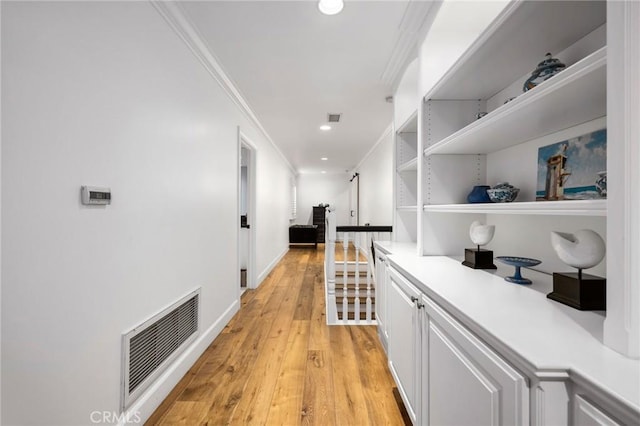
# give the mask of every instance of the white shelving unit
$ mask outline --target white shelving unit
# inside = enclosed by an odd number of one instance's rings
[[[418,186],[418,160],[423,156],[418,152],[417,121],[418,114],[416,110],[398,129],[395,136],[396,142],[395,160],[396,168],[395,184],[396,192],[396,227],[394,231],[397,241],[415,242],[417,238],[417,217],[419,209]]]
[[[424,205],[418,218],[422,254],[458,256],[470,245],[468,226],[475,220],[496,224],[496,237],[489,247],[497,255],[516,255],[542,259],[541,269],[552,273],[558,264],[549,242],[550,230],[576,231],[573,226],[588,227],[606,235],[607,200],[536,201],[538,148],[606,127],[607,88],[606,4],[602,2],[550,2],[514,1],[505,7],[502,13],[450,69],[423,99],[420,136],[423,148],[424,163],[418,167]],[[474,185],[492,185],[506,181],[522,189],[515,203],[467,204],[466,197]],[[567,64],[567,69],[523,94],[522,84],[547,51]],[[591,272],[605,276],[606,270],[604,263]],[[478,112],[488,112],[483,118],[476,119]],[[529,232],[533,226],[538,232]]]
[[[473,122],[429,147],[424,150],[426,156],[438,154],[487,154],[511,147],[606,115],[606,47],[602,47],[587,57],[561,72],[556,76],[542,83],[534,89],[524,93],[512,101],[503,105],[482,118]]]
[[[585,349],[567,362],[567,368],[579,370],[589,355],[598,351],[612,355],[612,359],[602,364],[600,357],[591,379],[573,378],[532,375],[531,424],[571,424],[577,417],[565,395],[575,393],[575,403],[594,383],[602,385],[603,394],[620,395],[619,386],[626,387],[629,371],[635,372],[640,351],[640,301],[638,257],[640,246],[637,220],[640,194],[637,166],[638,160],[640,61],[639,57],[640,6],[637,2],[589,1],[512,1],[418,103],[417,112],[397,128],[395,157],[395,244],[402,244],[403,253],[392,253],[388,260],[409,282],[426,286],[421,291],[452,295],[451,300],[435,300],[470,323],[466,325],[508,355],[527,353],[498,336],[500,329],[513,331],[513,336],[545,355],[549,334],[564,335],[557,346],[564,354],[580,335],[592,349]],[[537,200],[539,148],[607,128],[608,199],[547,201]],[[589,228],[600,234],[607,242],[607,258],[587,273],[607,278],[607,312],[579,311],[546,298],[552,287],[552,273],[572,270],[557,257],[550,244],[550,231],[572,232]],[[512,270],[497,262],[498,271],[475,271],[459,263],[465,248],[472,247],[468,228],[475,219],[497,226],[494,238],[487,247],[497,256],[521,256],[543,260],[535,269],[522,272],[535,278],[537,285],[519,287],[502,280]],[[506,181],[521,189],[515,203],[469,204],[466,197],[475,185],[493,185]],[[523,94],[523,83],[548,51],[568,66],[555,76]],[[431,69],[427,66],[419,77],[418,87],[432,86]],[[637,387],[629,388],[633,409],[626,413],[637,417],[638,397]],[[616,376],[610,368],[624,363],[632,367]],[[526,331],[504,318],[512,318],[521,314]],[[623,412],[610,405],[612,419]],[[562,357],[556,353],[548,359],[554,363]],[[496,324],[481,324],[480,315]],[[514,293],[514,298],[508,301],[504,293]],[[595,375],[612,382],[600,383]],[[423,45],[420,55],[429,54]],[[418,256],[412,255],[414,241]],[[518,366],[524,372],[528,364]]]

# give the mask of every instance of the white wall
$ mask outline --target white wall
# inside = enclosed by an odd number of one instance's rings
[[[202,285],[201,314],[202,336],[182,363],[165,376],[159,391],[138,408],[147,416],[197,357],[237,307],[238,286],[237,229],[239,222],[237,184],[237,125],[257,146],[257,271],[265,271],[287,248],[290,168],[263,135],[257,131],[150,3],[144,2],[2,3],[2,424],[86,425],[92,411],[118,412],[121,368],[121,334],[193,289]],[[113,199],[111,206],[90,208],[80,205],[79,190],[82,184],[112,187]]]
[[[360,188],[360,225],[367,223],[373,225],[393,225],[393,135],[391,125],[355,170],[359,172]]]
[[[417,92],[419,63],[417,57],[408,65],[394,94],[394,121],[396,130],[400,128],[410,117],[417,109],[419,105],[419,97]]]
[[[295,224],[312,224],[312,219],[313,207],[321,203],[333,205],[336,209],[336,222],[338,226],[349,225],[349,180],[352,175],[345,173],[329,173],[325,174],[311,173],[303,173],[298,176],[298,184],[297,188],[298,200],[298,212]]]

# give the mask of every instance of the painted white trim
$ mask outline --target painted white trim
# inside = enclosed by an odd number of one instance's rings
[[[250,222],[249,235],[249,247],[247,281],[247,288],[253,289],[257,288],[256,270],[256,227],[255,229],[257,206],[256,207],[257,199],[257,180],[256,176],[258,148],[242,131],[238,126],[238,195],[241,191],[240,186],[240,172],[241,168],[240,164],[241,150],[244,145],[251,153],[248,169],[248,186],[250,187],[248,205],[249,205],[248,216]],[[238,232],[237,236],[238,246],[238,260],[240,257],[240,243],[241,233],[240,224],[239,222],[237,228]],[[238,200],[238,209],[237,220],[240,220],[239,210],[241,201],[239,195]],[[240,281],[240,277],[238,277],[238,284]]]
[[[258,276],[256,282],[256,288],[258,287],[275,267],[283,258],[287,253],[289,250],[288,246],[287,248],[276,257]]]
[[[184,42],[204,67],[241,111],[263,135],[294,174],[298,173],[264,128],[251,108],[238,89],[224,71],[219,61],[191,21],[179,2],[168,2],[157,0],[149,0],[154,7],[174,31]]]
[[[376,142],[352,171],[353,172],[358,171],[360,168],[375,151],[379,146],[381,144],[384,142],[385,138],[391,135],[393,130],[393,123],[391,123],[383,132]]]
[[[240,304],[238,300],[234,300],[221,316],[179,357],[167,369],[138,399],[121,417],[118,426],[122,426],[134,424],[144,424],[184,376],[206,349],[220,333],[240,308]],[[129,422],[125,422],[128,418]]]
[[[607,125],[608,139],[617,142],[609,147],[607,155],[609,184],[607,226],[607,314],[604,324],[604,344],[629,357],[640,358],[640,289],[638,285],[640,278],[640,267],[637,262],[640,255],[640,176],[637,167],[640,156],[638,141],[640,134],[640,124],[637,118],[640,111],[640,79],[637,74],[640,70],[640,23],[640,2],[607,2]]]
[[[2,125],[2,106],[1,108],[2,102],[0,102],[0,223],[2,223],[1,219],[2,203],[1,189],[2,185],[1,186],[2,166],[1,168],[2,160],[2,133],[1,129]],[[2,343],[2,339],[0,339],[0,384],[3,383],[2,378]],[[2,392],[1,390],[2,386],[0,386],[0,423],[2,418]],[[0,66],[0,99],[2,99],[2,77],[1,79],[2,72]],[[2,3],[0,0],[0,33],[1,35],[2,9]],[[2,244],[0,244],[0,272],[2,269]],[[1,273],[0,275],[0,305],[1,307],[2,299],[1,295],[2,293],[2,286]],[[0,225],[0,241],[2,241],[1,236],[2,232],[2,228]],[[1,314],[0,317],[0,330],[2,329],[2,325]],[[1,42],[0,45],[0,58],[2,57],[1,48]]]
[[[388,61],[381,76],[381,80],[395,91],[407,66],[412,60],[418,56],[418,44],[424,36],[426,32],[433,22],[433,19],[439,7],[433,7],[436,2],[430,1],[410,1],[406,7],[401,21],[399,26],[400,32]]]

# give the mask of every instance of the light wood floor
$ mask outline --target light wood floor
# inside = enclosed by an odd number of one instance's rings
[[[387,366],[387,360],[373,326],[326,326],[325,321],[325,304],[323,284],[323,244],[316,249],[307,248],[291,249],[257,290],[249,290],[242,296],[242,308],[151,417],[146,424],[181,425],[217,425],[236,424],[277,425],[404,425],[406,416]]]

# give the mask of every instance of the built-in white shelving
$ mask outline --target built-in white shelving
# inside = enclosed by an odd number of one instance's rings
[[[408,161],[398,166],[397,169],[398,172],[413,171],[417,171],[417,158]]]
[[[423,151],[426,156],[437,154],[487,154],[556,132],[606,115],[606,47],[603,47],[555,76],[486,115],[429,147]]]
[[[516,0],[507,5],[502,13],[460,58],[426,96],[427,99],[465,100],[474,99],[488,99],[506,87],[505,83],[515,81],[530,72],[535,64],[535,58],[543,58],[544,54],[549,52],[555,55],[601,26],[606,23],[606,2],[592,1],[526,1]]]
[[[549,201],[527,202],[497,203],[459,204],[435,205],[424,205],[424,211],[430,213],[479,213],[510,214],[541,215],[561,215],[584,216],[606,216],[607,210],[607,205],[606,200],[568,200],[564,201]]]
[[[396,211],[395,224],[395,230],[396,238],[400,241],[416,241],[417,237],[416,223],[421,203],[418,196],[418,161],[422,156],[422,150],[418,150],[418,137],[417,133],[418,113],[416,109],[409,117],[396,131],[395,138],[395,207]]]
[[[588,273],[607,278],[607,311],[605,320],[589,313],[585,317],[598,319],[596,327],[602,334],[593,336],[599,348],[604,344],[627,355],[638,356],[637,290],[624,283],[637,281],[632,256],[638,245],[629,217],[635,217],[634,169],[628,165],[636,156],[633,120],[638,107],[633,94],[638,84],[636,58],[640,9],[631,2],[583,1],[539,1],[511,0],[499,15],[434,85],[429,73],[420,74],[418,87],[428,87],[420,96],[418,112],[396,129],[395,192],[395,224],[401,242],[415,241],[420,258],[406,257],[412,262],[428,262],[436,256],[461,256],[470,245],[469,228],[474,220],[495,226],[495,236],[485,247],[497,255],[510,255],[535,258],[543,261],[538,267],[546,284],[544,295],[551,289],[551,273],[569,270],[551,248],[550,233],[554,231],[573,233],[581,229],[592,229],[603,237],[607,245],[606,259]],[[563,172],[569,178],[558,184],[569,197],[574,188],[593,186],[601,173],[608,168],[609,199],[538,201],[541,189],[549,186],[549,165],[540,159],[540,149],[564,141],[569,143],[604,128],[608,129],[607,166],[582,167],[571,161]],[[467,195],[478,185],[494,185],[504,180],[521,189],[516,202],[467,204]],[[445,274],[435,269],[433,264],[424,267],[425,282],[457,276],[453,281],[473,282],[473,287],[483,289],[476,299],[465,293],[463,299],[475,305],[487,292],[473,274],[480,275],[456,262],[450,262]],[[564,70],[526,92],[522,91],[523,84],[547,52],[567,65]],[[546,309],[554,309],[558,303],[541,297],[539,302]],[[522,302],[518,297],[512,305],[518,310]],[[578,312],[560,305],[570,316]],[[575,333],[582,333],[587,327],[580,325]],[[526,333],[538,332],[539,327],[533,326]],[[420,63],[436,58],[421,57]],[[592,155],[586,149],[579,156]],[[425,48],[420,55],[430,54]],[[413,156],[414,145],[419,155]]]
[[[418,220],[420,250],[423,255],[460,255],[469,244],[468,226],[475,220],[496,225],[496,236],[490,248],[497,252],[515,253],[544,260],[542,269],[552,273],[556,261],[549,243],[549,235],[552,230],[571,232],[581,228],[595,229],[606,237],[607,199],[536,201],[540,185],[538,155],[539,148],[586,134],[606,127],[607,95],[606,2],[581,2],[563,1],[543,2],[518,0],[509,3],[501,13],[422,99],[419,140],[425,160],[417,162],[420,193],[415,200],[423,199]],[[521,189],[516,202],[467,204],[467,196],[475,185],[494,185],[504,180]],[[564,70],[526,92],[522,91],[523,83],[547,51],[568,65]],[[595,273],[606,274],[603,263]],[[478,119],[479,112],[488,112]]]

